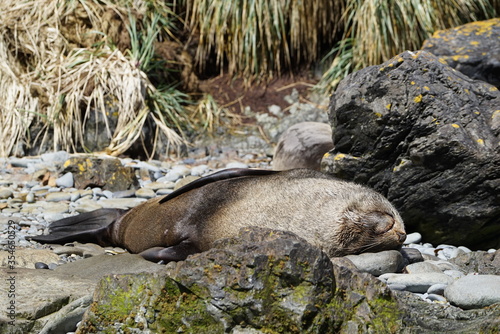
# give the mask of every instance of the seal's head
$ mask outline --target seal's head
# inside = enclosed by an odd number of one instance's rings
[[[397,249],[401,247],[406,237],[406,233],[402,219],[398,212],[386,198],[380,194],[374,191],[366,191],[362,192],[354,192],[355,196],[351,197],[342,213],[340,221],[342,228],[337,230],[337,238],[341,255],[350,254],[357,254],[365,252],[376,252],[389,249]]]

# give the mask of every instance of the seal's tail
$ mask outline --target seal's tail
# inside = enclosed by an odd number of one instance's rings
[[[51,223],[49,227],[49,234],[45,235],[35,236],[29,238],[35,241],[43,243],[51,243],[62,244],[75,241],[96,243],[102,246],[109,245],[110,239],[107,230],[108,226],[114,222],[126,212],[126,210],[116,209],[99,209],[94,211],[83,213],[78,215],[65,218]]]

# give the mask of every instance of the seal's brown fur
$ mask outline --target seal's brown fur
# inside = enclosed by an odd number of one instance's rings
[[[235,236],[241,227],[256,226],[291,231],[324,250],[330,257],[396,248],[400,247],[405,237],[404,225],[396,209],[380,194],[363,186],[335,179],[319,172],[305,169],[298,169],[265,175],[240,176],[211,182],[201,182],[199,187],[192,187],[162,203],[162,197],[152,199],[130,210],[106,228],[109,239],[106,243],[123,247],[134,253],[141,253],[146,259],[170,261],[181,260],[193,253],[208,250],[216,239]]]

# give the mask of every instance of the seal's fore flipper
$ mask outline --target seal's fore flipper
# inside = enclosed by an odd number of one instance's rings
[[[33,236],[28,238],[38,242],[62,244],[75,241],[96,243],[104,246],[109,244],[109,235],[106,230],[114,222],[126,212],[126,210],[116,209],[99,209],[94,211],[83,213],[56,221],[50,224],[48,235]]]
[[[156,262],[163,261],[163,263],[167,263],[173,261],[180,261],[185,260],[188,256],[194,254],[202,252],[189,241],[185,240],[180,243],[176,245],[168,247],[155,247],[151,248],[139,253],[143,258],[149,261]]]
[[[182,187],[167,195],[159,201],[160,204],[172,199],[182,194],[194,189],[199,188],[207,184],[227,179],[239,177],[254,176],[268,175],[272,174],[279,173],[279,171],[272,170],[258,169],[234,168],[225,169],[198,179],[191,182]]]

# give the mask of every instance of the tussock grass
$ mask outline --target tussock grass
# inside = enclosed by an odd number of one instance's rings
[[[43,148],[50,144],[53,150],[63,149],[72,152],[85,150],[85,131],[97,125],[90,122],[92,113],[100,114],[105,121],[109,144],[104,150],[111,155],[123,154],[139,137],[146,119],[150,117],[167,138],[174,149],[185,142],[183,135],[184,109],[181,104],[186,98],[175,90],[153,85],[149,79],[147,72],[155,69],[154,50],[154,41],[174,34],[169,30],[172,26],[173,14],[163,1],[108,1],[78,0],[66,1],[36,0],[25,2],[1,1],[0,40],[0,107],[0,155],[23,154],[20,146],[24,144],[26,148]],[[130,50],[125,54],[116,47],[118,32],[112,30],[121,25],[128,27],[131,43]],[[109,126],[110,109],[117,119],[115,127]],[[28,130],[35,125],[39,132],[31,134]],[[136,17],[142,18],[138,23]]]
[[[340,17],[342,1],[311,0],[307,1],[261,0],[193,0],[186,1],[187,15],[187,22],[194,33],[199,35],[199,42],[197,50],[196,59],[201,69],[205,68],[206,62],[214,52],[216,56],[217,63],[222,70],[227,65],[227,70],[230,75],[238,74],[247,79],[252,79],[258,76],[268,76],[290,69],[301,62],[311,62],[317,59],[321,45],[332,41],[337,21]]]
[[[436,30],[449,28],[470,22],[495,16],[494,6],[498,6],[500,1],[478,0],[410,1],[412,0],[396,1],[372,0],[368,1],[358,0],[346,0],[346,5],[343,17],[344,31],[342,39],[332,51],[333,57],[326,57],[332,62],[317,87],[320,91],[331,92],[346,73],[372,65],[379,64],[405,50],[416,50],[420,48],[424,40],[432,35]]]

